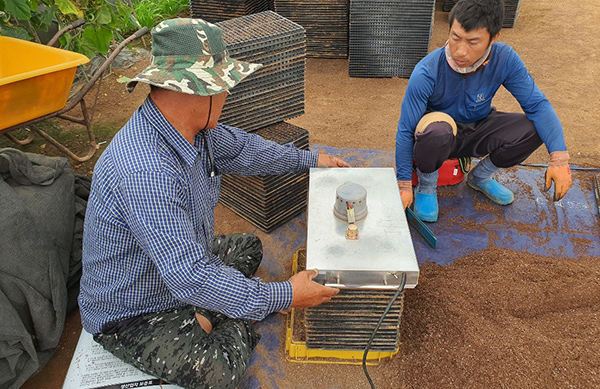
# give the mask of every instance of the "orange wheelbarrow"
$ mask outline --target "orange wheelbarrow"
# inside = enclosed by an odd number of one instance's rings
[[[84,98],[108,68],[125,46],[148,32],[147,28],[143,27],[118,45],[82,88],[69,98],[77,67],[90,61],[85,55],[52,47],[63,34],[84,24],[84,20],[80,19],[62,29],[45,45],[39,44],[18,39],[0,36],[0,132],[18,145],[25,145],[31,142],[36,133],[69,157],[78,162],[84,162],[92,158],[99,146],[96,142],[92,126],[93,112],[98,99],[100,84],[97,89],[93,104],[89,108]],[[55,117],[86,126],[89,149],[81,156],[77,155],[50,135],[33,124]],[[9,132],[26,127],[30,131],[28,138],[21,140]],[[81,110],[81,117],[70,116],[66,114],[79,105]]]

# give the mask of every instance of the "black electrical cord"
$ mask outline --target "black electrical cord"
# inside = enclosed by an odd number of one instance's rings
[[[385,317],[388,313],[393,305],[400,295],[403,290],[406,283],[406,274],[404,271],[402,274],[401,282],[396,293],[395,293],[390,302],[384,311],[377,324],[365,348],[362,361],[362,365],[364,373],[370,385],[371,389],[375,389],[374,384],[368,372],[366,363],[367,357],[369,350],[378,330],[380,327]]]

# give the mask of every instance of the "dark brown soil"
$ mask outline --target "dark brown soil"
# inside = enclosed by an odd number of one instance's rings
[[[591,388],[600,386],[600,352],[598,314],[600,299],[600,270],[597,258],[564,259],[543,257],[494,247],[457,260],[453,265],[445,267],[429,263],[422,266],[418,287],[405,293],[404,311],[401,326],[401,345],[399,353],[392,359],[368,368],[377,388],[447,388],[514,387],[537,388]],[[289,362],[281,365],[290,381],[281,381],[281,387],[362,388],[369,387],[360,366],[320,365]],[[292,380],[301,378],[302,386]],[[263,382],[270,383],[264,375]]]

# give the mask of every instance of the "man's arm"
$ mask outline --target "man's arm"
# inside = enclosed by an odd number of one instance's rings
[[[507,58],[506,70],[507,74],[503,84],[508,91],[516,98],[528,118],[533,122],[540,137],[546,146],[549,153],[556,151],[567,151],[562,125],[558,117],[551,104],[538,87],[532,77],[527,70],[522,60],[512,48],[510,54]]]
[[[170,292],[178,299],[189,304],[199,306],[237,318],[260,320],[270,313],[288,308],[292,303],[293,295],[291,281],[265,283],[257,279],[248,279],[236,269],[211,261],[204,245],[200,243],[190,217],[185,193],[188,189],[182,186],[177,180],[159,172],[141,172],[127,176],[122,183],[122,189],[126,220],[137,242],[153,262]]]
[[[269,174],[297,173],[306,171],[311,167],[349,167],[349,165],[338,158],[325,154],[319,154],[306,150],[300,150],[291,144],[281,145],[275,142],[266,140],[258,135],[249,133],[233,127],[220,125],[216,129],[207,132],[213,143],[213,151],[215,155],[215,162],[221,171],[244,175]]]
[[[401,108],[401,114],[397,130],[396,139],[396,168],[398,184],[402,199],[405,208],[411,205],[413,201],[412,182],[413,151],[414,139],[414,132],[417,124],[426,111],[428,100],[433,91],[434,81],[423,66],[417,66],[410,77]]]
[[[328,167],[332,168],[341,167],[350,167],[350,165],[341,159],[337,157],[327,154],[323,153],[319,153],[321,154],[318,154],[318,162],[317,166],[320,167]]]
[[[506,88],[518,101],[527,117],[534,123],[537,132],[544,143],[550,155],[549,167],[546,172],[545,189],[549,190],[553,181],[555,184],[554,201],[557,201],[565,195],[571,186],[571,175],[568,162],[569,158],[564,137],[563,127],[556,113],[551,104],[535,83],[518,54],[511,49],[505,69],[508,73],[503,84]]]

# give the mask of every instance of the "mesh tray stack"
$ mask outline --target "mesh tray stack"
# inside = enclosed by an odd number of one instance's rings
[[[220,197],[220,202],[263,231],[270,232],[306,209],[308,188],[308,173],[288,174],[276,176],[259,176],[245,177],[234,175],[223,175]],[[297,126],[284,122],[280,122],[260,129],[254,133],[280,144],[292,143],[300,149],[308,150],[309,144],[308,131]]]
[[[306,309],[305,314],[306,347],[312,349],[343,350],[364,350],[380,318],[396,291],[392,290],[356,290],[343,289],[327,303]],[[399,346],[399,334],[400,322],[403,305],[404,291],[395,302],[386,316],[373,341],[370,350],[375,351],[396,351]]]
[[[191,0],[189,1],[192,18],[200,18],[208,21],[214,23],[232,18],[244,16],[269,10],[273,10],[273,0]]]
[[[306,39],[304,28],[270,10],[224,21],[216,24],[223,30],[223,37],[231,57],[248,62],[263,64],[263,67],[248,77],[232,89],[224,107],[219,122],[237,127],[249,132],[279,122],[304,114]]]
[[[433,25],[435,0],[350,0],[349,66],[349,76],[354,77],[409,77],[414,67],[427,53]]]
[[[505,9],[503,27],[506,28],[514,28],[520,11],[522,0],[505,0]]]
[[[444,12],[450,12],[451,10],[458,1],[459,0],[444,0],[442,8]]]
[[[307,56],[318,58],[347,58],[348,54],[349,14],[349,0],[275,0],[274,6],[277,13],[301,25],[306,29],[307,45]]]
[[[518,17],[522,1],[523,0],[504,0],[504,4],[505,8],[504,17],[503,28],[514,28]],[[444,12],[449,12],[452,8],[459,0],[444,0],[442,8]]]

